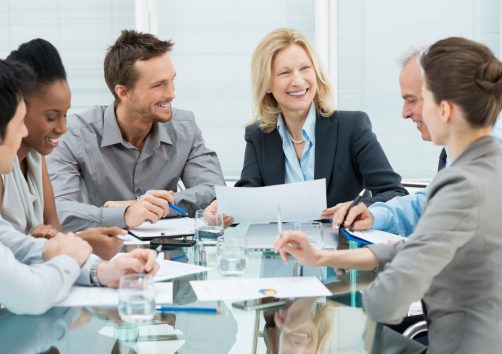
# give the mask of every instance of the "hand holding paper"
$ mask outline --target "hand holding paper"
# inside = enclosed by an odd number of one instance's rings
[[[219,209],[221,213],[233,216],[236,223],[248,222],[257,223],[274,222],[277,214],[277,207],[280,207],[282,220],[284,222],[305,221],[318,219],[322,210],[326,208],[326,183],[325,179],[271,186],[261,187],[241,187],[237,188],[231,187],[215,186]]]

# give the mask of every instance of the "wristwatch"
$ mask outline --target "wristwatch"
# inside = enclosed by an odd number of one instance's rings
[[[92,286],[101,286],[97,274],[97,269],[98,265],[103,261],[101,260],[96,260],[92,265],[90,269],[90,282]]]

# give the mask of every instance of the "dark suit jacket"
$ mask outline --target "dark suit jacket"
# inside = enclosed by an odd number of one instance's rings
[[[314,179],[326,178],[328,208],[338,203],[352,200],[364,187],[372,192],[373,197],[361,199],[368,205],[378,201],[386,201],[394,197],[408,194],[401,184],[401,177],[394,172],[371,128],[370,120],[364,112],[346,111],[335,111],[333,115],[328,118],[317,115],[315,133],[315,164]],[[240,179],[235,186],[240,187],[253,187],[283,184],[285,180],[285,155],[282,148],[282,140],[276,129],[266,135],[256,123],[247,127],[245,133],[246,146],[244,164]]]

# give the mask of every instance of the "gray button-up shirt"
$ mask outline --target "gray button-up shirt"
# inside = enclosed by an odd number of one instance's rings
[[[115,225],[125,227],[124,215],[126,207],[103,208],[104,203],[111,200],[128,200],[135,199],[149,189],[176,191],[180,178],[187,189],[175,193],[175,203],[193,215],[195,210],[204,208],[215,198],[214,185],[225,185],[221,168],[215,152],[206,148],[199,128],[196,124],[193,113],[185,110],[173,110],[173,117],[168,123],[155,123],[141,151],[123,139],[117,121],[113,104],[106,106],[96,106],[80,114],[74,115],[68,118],[68,131],[60,140],[60,144],[47,159],[49,172],[54,190],[59,218],[65,230],[74,231],[94,226],[107,225]]]

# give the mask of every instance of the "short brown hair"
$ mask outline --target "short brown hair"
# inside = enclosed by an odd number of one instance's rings
[[[483,44],[459,37],[450,37],[434,43],[422,56],[420,62],[425,74],[424,81],[427,87],[432,93],[437,105],[444,100],[449,100],[457,104],[462,110],[466,119],[472,127],[493,126],[502,107],[502,64],[493,54],[490,49]]]
[[[123,85],[128,89],[132,88],[138,79],[136,71],[134,67],[135,62],[139,60],[147,60],[151,58],[163,55],[171,50],[174,44],[172,41],[162,41],[151,34],[138,32],[134,30],[122,30],[121,34],[112,46],[108,48],[104,63],[104,74],[106,83],[116,100],[118,100],[115,90],[116,85]]]

